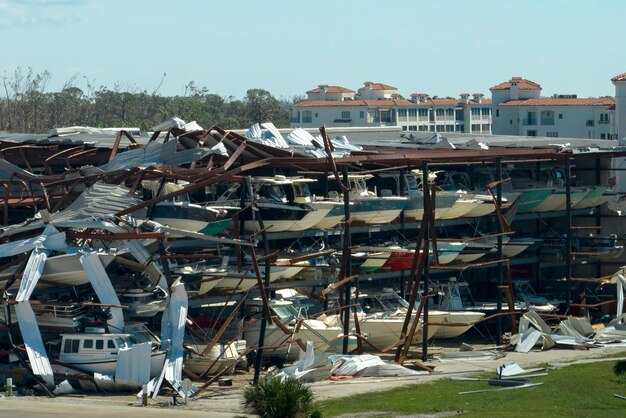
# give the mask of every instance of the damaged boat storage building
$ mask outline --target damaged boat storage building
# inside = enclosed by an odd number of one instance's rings
[[[191,389],[183,385],[184,375],[198,381],[230,372],[250,354],[257,353],[254,365],[258,376],[263,352],[288,359],[311,339],[321,351],[395,351],[401,364],[413,344],[437,337],[436,328],[462,326],[452,318],[451,310],[480,311],[486,316],[506,314],[514,325],[525,309],[572,315],[620,315],[623,212],[618,177],[626,152],[616,141],[532,138],[453,134],[418,137],[394,128],[363,129],[339,128],[281,131],[268,123],[242,133],[170,119],[145,136],[136,132],[70,128],[54,130],[53,135],[0,135],[0,166],[3,226],[0,236],[1,277],[4,291],[3,325],[9,338],[5,339],[3,374],[31,376],[48,392],[65,378],[83,388],[130,389],[149,383],[148,391],[156,396],[164,381],[182,396],[200,392],[216,378]],[[359,329],[373,303],[353,316],[349,310],[367,297],[383,301],[376,293],[382,290],[401,301],[403,316],[395,322],[398,332],[372,343]],[[461,297],[461,290],[472,294],[472,300]]]

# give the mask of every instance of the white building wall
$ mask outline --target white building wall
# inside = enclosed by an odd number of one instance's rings
[[[615,86],[615,98],[616,102],[615,117],[615,132],[618,136],[619,144],[622,145],[626,145],[626,81],[614,81],[613,83]]]
[[[509,121],[513,118],[519,119],[518,129],[516,133],[511,129],[507,130],[506,134],[529,136],[545,136],[579,138],[590,138],[601,139],[604,133],[604,139],[608,139],[611,132],[611,112],[606,107],[600,106],[500,106],[498,110],[500,115],[496,120],[506,117]],[[600,122],[600,113],[610,114],[608,123]],[[494,129],[494,133],[499,134],[505,133]],[[509,125],[513,128],[515,126],[515,122]]]

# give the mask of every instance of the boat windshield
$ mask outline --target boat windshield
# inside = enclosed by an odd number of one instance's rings
[[[258,194],[260,197],[270,201],[281,203],[287,202],[286,196],[282,186],[276,186],[264,185],[259,189]]]
[[[298,312],[292,305],[275,305],[271,307],[272,311],[283,321],[287,321],[299,317]]]

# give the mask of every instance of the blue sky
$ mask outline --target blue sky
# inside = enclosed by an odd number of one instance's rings
[[[78,75],[77,85],[82,88],[87,84],[153,91],[165,74],[159,93],[167,95],[182,94],[187,83],[192,80],[219,95],[242,97],[248,88],[265,88],[278,97],[300,95],[319,84],[341,85],[356,90],[365,81],[383,82],[397,87],[404,96],[418,91],[440,96],[456,96],[462,92],[482,92],[489,96],[489,87],[515,76],[522,76],[542,84],[544,96],[556,93],[574,93],[582,97],[615,94],[610,77],[626,71],[626,26],[622,21],[626,11],[626,1],[533,0],[517,1],[354,1],[326,0],[292,1],[107,0],[0,0],[0,75],[12,73],[18,66],[36,71],[49,70],[53,76],[47,90],[56,90],[74,75]]]

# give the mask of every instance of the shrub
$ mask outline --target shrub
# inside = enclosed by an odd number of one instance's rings
[[[247,387],[244,391],[243,407],[246,412],[258,415],[263,418],[321,418],[322,414],[315,406],[313,400],[313,394],[309,388],[301,382],[293,379],[266,378],[262,380],[256,385]]]

